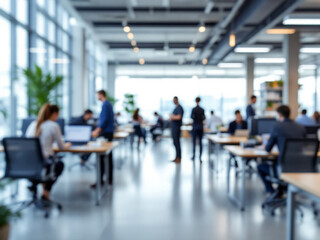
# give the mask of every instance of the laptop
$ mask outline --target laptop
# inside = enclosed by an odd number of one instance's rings
[[[84,145],[88,143],[91,139],[92,126],[82,125],[77,125],[75,126],[66,126],[65,129],[65,142],[71,142],[73,146],[74,145]]]
[[[237,129],[235,132],[234,136],[239,137],[248,137],[249,135],[249,131],[245,129]]]

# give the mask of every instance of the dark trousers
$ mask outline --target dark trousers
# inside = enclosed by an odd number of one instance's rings
[[[36,186],[40,183],[44,183],[44,189],[50,192],[52,188],[52,187],[55,183],[60,175],[62,174],[64,167],[64,163],[60,161],[56,161],[56,162],[50,164],[46,164],[45,169],[46,167],[46,173],[47,175],[51,174],[52,169],[53,167],[53,176],[51,176],[55,179],[51,179],[43,182],[37,181],[32,181],[33,187],[36,188]]]
[[[268,193],[273,193],[275,191],[273,187],[271,182],[266,179],[268,177],[272,176],[276,177],[277,176],[276,173],[275,164],[270,170],[270,165],[269,165],[266,163],[262,163],[258,165],[257,170],[258,168],[258,173],[264,184],[265,188]]]
[[[108,162],[109,162],[108,175],[108,183],[111,184],[113,183],[113,161],[112,152],[110,152]],[[100,157],[101,175],[101,183],[103,183],[103,178],[105,171],[105,163],[104,161],[105,155],[101,155]],[[113,133],[111,132],[109,133],[102,133],[101,132],[100,137],[103,137],[109,141],[112,141],[113,139]]]
[[[203,145],[202,146],[202,141],[204,130],[203,132],[203,127],[202,125],[198,126],[196,125],[194,126],[193,127],[192,133],[193,143],[193,158],[195,157],[196,145],[196,140],[199,139],[200,152],[199,156],[201,160]]]
[[[171,130],[172,134],[173,141],[176,152],[176,158],[180,158],[181,160],[181,152],[180,137],[181,133],[180,126],[172,126]]]

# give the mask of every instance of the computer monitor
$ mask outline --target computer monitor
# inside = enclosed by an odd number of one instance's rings
[[[318,138],[318,131],[320,128],[320,126],[305,126],[306,132],[307,139],[308,138]]]
[[[249,132],[250,136],[260,135],[265,134],[270,134],[274,125],[278,122],[277,121],[275,118],[251,118],[249,121]]]
[[[66,126],[65,129],[65,140],[66,142],[70,142],[73,144],[85,144],[89,142],[91,138],[91,133],[92,127],[87,125],[81,125],[83,126],[77,125],[73,125],[75,126]]]
[[[38,120],[34,117],[28,117],[30,118],[23,119],[22,122],[22,126],[21,130],[22,132],[22,136],[25,136],[27,130],[29,126],[32,122]],[[60,117],[57,121],[56,119],[56,123],[59,125],[62,135],[64,135],[64,132],[65,120],[61,118]]]
[[[64,133],[65,124],[65,120],[62,118],[58,118],[60,119],[56,120],[56,122],[59,126],[61,130],[62,135],[64,136],[65,132]]]

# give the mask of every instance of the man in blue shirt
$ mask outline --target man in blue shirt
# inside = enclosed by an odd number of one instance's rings
[[[108,101],[105,90],[99,90],[96,95],[97,99],[103,103],[102,105],[102,109],[100,114],[97,127],[92,133],[92,137],[96,138],[100,136],[101,137],[103,137],[109,141],[113,141],[114,125],[114,114],[112,104]],[[109,156],[109,167],[108,180],[109,184],[112,184],[113,180],[113,166],[112,153],[110,153]],[[104,157],[106,157],[102,155],[100,160],[101,166],[101,182],[103,185],[104,166]],[[96,185],[92,185],[93,188]]]
[[[315,126],[316,124],[316,122],[311,118],[307,116],[307,110],[305,109],[303,109],[300,116],[296,118],[296,122],[304,126]]]
[[[279,118],[279,122],[272,128],[270,137],[266,146],[265,147],[266,151],[271,152],[272,148],[277,145],[279,152],[279,157],[284,151],[284,147],[286,139],[291,138],[305,138],[305,131],[304,127],[296,123],[290,119],[290,108],[285,105],[278,107],[277,111]],[[258,165],[258,172],[265,186],[265,188],[268,193],[272,193],[275,191],[271,183],[267,180],[267,176],[274,175],[272,176],[277,176],[277,166],[281,163],[275,162],[273,169],[273,173],[270,172],[270,168],[268,164],[262,163]]]
[[[181,161],[181,149],[180,140],[182,121],[184,111],[181,105],[179,104],[178,97],[174,96],[173,101],[176,106],[173,112],[170,116],[171,125],[171,129],[173,141],[176,152],[176,158],[171,162],[180,163]]]
[[[251,117],[254,117],[256,115],[255,108],[255,104],[257,100],[257,97],[254,95],[252,95],[250,100],[250,104],[247,106],[246,111],[246,118],[247,120]]]

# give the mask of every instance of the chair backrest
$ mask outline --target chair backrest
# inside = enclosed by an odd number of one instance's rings
[[[281,153],[280,159],[280,170],[279,168],[280,173],[300,173],[317,172],[317,156],[319,147],[319,143],[317,139],[308,139],[287,139],[285,142],[283,153]]]
[[[22,132],[22,136],[24,137],[29,126],[32,122],[36,120],[36,118],[32,117],[24,119],[22,121],[22,126],[21,130]]]
[[[3,144],[5,153],[6,165],[5,173],[5,177],[9,178],[18,179],[41,180],[42,178],[42,172],[44,168],[45,160],[42,153],[40,142],[38,138],[3,138]]]

